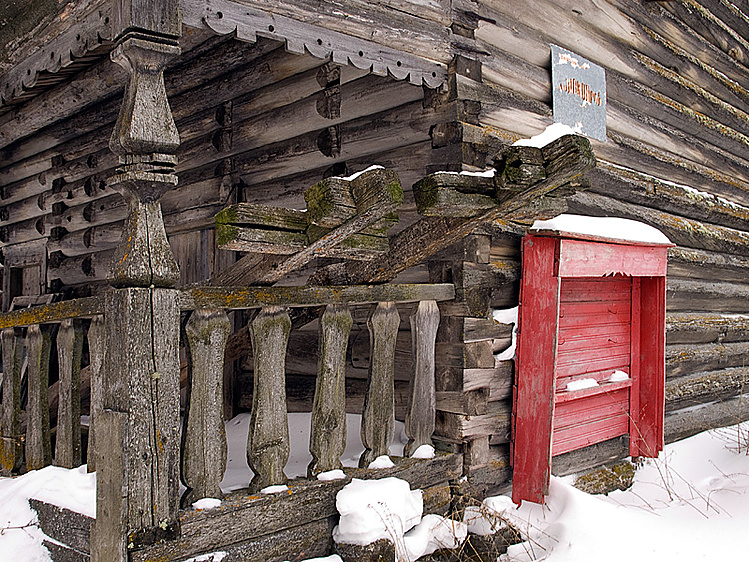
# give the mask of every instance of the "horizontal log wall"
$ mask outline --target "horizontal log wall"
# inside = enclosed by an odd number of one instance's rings
[[[213,236],[213,215],[227,204],[238,200],[303,208],[303,190],[329,174],[345,175],[376,163],[396,169],[410,198],[410,185],[452,154],[444,149],[433,148],[430,125],[444,120],[449,105],[426,104],[422,87],[361,71],[351,66],[338,67],[312,57],[290,54],[277,42],[261,39],[254,44],[187,29],[184,54],[166,72],[166,87],[181,138],[178,169],[179,185],[162,199],[166,229],[175,248],[185,284],[206,279],[234,261],[233,252],[216,252]],[[13,119],[0,118],[0,197],[3,207],[0,217],[0,241],[13,245],[35,240],[47,240],[50,254],[48,289],[84,294],[103,282],[111,251],[118,242],[126,212],[125,201],[106,185],[118,162],[107,146],[121,98],[122,70],[104,59],[64,84],[25,104]],[[46,105],[74,95],[85,88],[92,93],[80,107],[61,107],[53,121]]]
[[[481,102],[480,125],[492,127],[509,141],[539,133],[552,122],[549,42],[564,46],[606,68],[608,142],[592,141],[599,167],[588,175],[591,188],[568,201],[570,213],[625,217],[654,225],[678,245],[669,253],[666,409],[666,439],[678,439],[713,425],[727,424],[748,416],[739,406],[745,389],[749,336],[744,315],[749,312],[749,114],[747,20],[717,0],[686,0],[678,2],[567,2],[536,0],[521,10],[506,2],[486,0],[478,6],[479,20],[475,35],[479,49],[489,54],[482,62],[483,85],[463,85],[462,95]],[[617,442],[555,463],[555,469],[565,473],[594,459],[626,454],[626,443]],[[492,241],[492,262],[516,267],[517,242],[495,234]],[[507,286],[504,299],[493,298],[493,305],[517,303],[517,293]]]

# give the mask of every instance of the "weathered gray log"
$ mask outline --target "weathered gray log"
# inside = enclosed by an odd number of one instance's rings
[[[223,310],[212,310],[200,309],[193,312],[185,328],[190,357],[188,372],[188,402],[185,415],[181,454],[182,480],[187,489],[180,500],[183,509],[203,498],[222,498],[222,493],[219,485],[224,475],[227,459],[227,445],[223,414],[223,396],[224,348],[231,329],[231,324],[227,315]]]
[[[746,365],[746,358],[749,353],[749,341],[699,344],[688,344],[668,345],[666,349],[666,370],[667,378],[676,377],[702,371],[712,371],[729,367],[740,367]]]
[[[667,380],[665,389],[666,403],[666,411],[673,411],[679,409],[722,400],[741,394],[747,386],[749,379],[749,371],[745,365],[737,367],[731,367],[713,371],[692,372],[674,379]]]
[[[673,344],[722,343],[749,341],[749,318],[743,315],[727,315],[715,313],[669,313],[666,317],[667,343],[669,346]]]
[[[699,280],[688,280],[670,277],[667,281],[667,308],[668,312],[687,311],[692,312],[701,311],[707,313],[713,312],[734,313],[745,313],[749,308],[747,304],[749,296],[749,285],[742,283],[727,283],[715,281]]]
[[[107,349],[105,337],[106,326],[103,315],[96,315],[91,320],[87,336],[89,349],[89,367],[90,393],[88,446],[87,459],[87,468],[88,472],[96,471],[96,458],[97,436],[99,429],[99,417],[103,409],[103,375],[104,357]]]
[[[98,443],[95,451],[97,470],[96,503],[96,517],[91,528],[91,560],[100,562],[113,561],[125,562],[129,559],[127,546],[128,512],[128,472],[127,468],[128,442],[128,413],[105,409],[100,413],[98,427]]]
[[[20,421],[19,417],[21,411],[20,396],[21,374],[23,351],[23,341],[13,328],[6,328],[1,331],[3,368],[2,387],[2,416],[0,420],[0,473],[4,476],[9,476],[21,467],[23,450]]]
[[[748,256],[749,233],[734,229],[682,217],[661,211],[619,201],[612,198],[592,193],[577,193],[568,201],[572,213],[607,216],[613,213],[619,216],[644,222],[660,230],[673,242],[681,246],[692,248]]]
[[[67,468],[73,468],[81,465],[80,388],[80,379],[81,361],[84,335],[82,323],[78,320],[66,319],[61,324],[58,332],[57,341],[60,387],[58,406],[57,427],[55,454],[55,465]]]
[[[440,316],[436,301],[421,301],[410,318],[414,357],[412,378],[410,384],[409,403],[405,423],[405,432],[409,439],[404,450],[404,456],[409,456],[422,445],[432,445],[432,436],[435,425],[435,408],[436,404],[434,348]]]
[[[289,456],[290,451],[285,392],[285,357],[291,323],[288,313],[285,309],[278,307],[266,307],[250,322],[250,331],[254,356],[254,386],[253,401],[247,445],[247,458],[248,464],[255,474],[250,484],[251,490],[257,491],[271,485],[277,485],[286,483],[286,477],[283,471]]]
[[[346,396],[345,391],[346,353],[352,321],[351,313],[346,305],[328,305],[320,319],[319,332],[318,370],[311,419],[310,448],[312,459],[307,469],[308,476],[313,477],[322,472],[341,468],[340,458],[346,447]]]
[[[365,468],[379,456],[388,455],[388,449],[392,440],[394,428],[394,365],[395,347],[400,318],[394,303],[390,302],[378,303],[368,322],[370,333],[370,363],[367,388],[362,416],[361,429],[362,444],[366,447],[359,460],[359,466]]]
[[[107,292],[105,311],[107,351],[104,364],[104,408],[127,414],[125,432],[127,438],[120,468],[108,466],[118,458],[97,455],[97,471],[101,467],[109,473],[122,473],[127,492],[125,499],[97,497],[97,505],[125,501],[126,531],[132,533],[129,541],[146,542],[170,531],[177,517],[179,501],[179,458],[180,438],[179,415],[179,382],[180,366],[177,342],[179,338],[179,314],[177,290],[133,288]]]
[[[49,380],[49,366],[51,346],[51,334],[48,326],[32,325],[27,329],[28,389],[25,459],[26,470],[35,470],[50,465],[52,461],[48,396]]]
[[[748,394],[742,394],[734,397],[715,402],[711,402],[695,407],[688,407],[667,413],[665,417],[665,442],[670,443],[700,433],[709,429],[734,425],[749,419],[749,411],[746,407]]]
[[[93,518],[78,512],[44,502],[30,497],[28,505],[37,513],[39,527],[46,536],[80,553],[88,555],[90,551],[90,534]],[[58,561],[57,557],[52,560]]]

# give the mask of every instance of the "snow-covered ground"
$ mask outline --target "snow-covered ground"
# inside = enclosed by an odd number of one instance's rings
[[[644,562],[720,560],[724,561],[745,560],[749,547],[749,467],[749,423],[707,432],[668,446],[657,460],[646,462],[638,468],[632,489],[603,496],[591,496],[571,487],[572,477],[552,480],[550,493],[544,506],[525,503],[518,509],[504,496],[488,499],[485,506],[500,512],[527,536],[528,541],[512,547],[502,561],[597,562],[639,561]],[[28,497],[35,497],[93,515],[95,479],[84,468],[71,470],[49,467],[14,479],[0,479],[0,560],[18,562],[49,561],[48,553],[41,543],[45,537],[35,525],[35,514],[28,506]],[[234,473],[228,488],[250,479],[240,451],[246,419],[241,418],[228,423],[231,462]],[[291,425],[296,468],[289,473],[302,473],[307,461],[304,415],[293,415]],[[357,455],[356,445],[345,456],[349,465]],[[351,431],[356,433],[356,419],[350,419]]]

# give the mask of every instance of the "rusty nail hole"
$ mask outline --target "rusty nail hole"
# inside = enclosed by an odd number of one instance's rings
[[[399,67],[402,66],[402,62],[401,61],[397,61],[396,65]]]
[[[270,32],[274,32],[275,29],[273,25],[269,25],[268,28],[268,29]]]
[[[223,13],[220,11],[216,13],[218,19],[222,19],[223,17]]]

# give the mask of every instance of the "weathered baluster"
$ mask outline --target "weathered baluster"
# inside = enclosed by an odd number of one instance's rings
[[[247,457],[248,463],[255,475],[249,486],[254,492],[270,485],[284,484],[286,480],[283,470],[289,456],[289,440],[285,384],[285,356],[291,325],[290,317],[285,309],[276,306],[263,308],[250,324],[250,330],[254,359],[254,382],[253,401],[247,447]]]
[[[434,355],[436,335],[440,319],[440,314],[436,301],[421,301],[410,317],[410,322],[412,337],[413,372],[410,384],[408,405],[405,421],[405,432],[409,439],[404,449],[404,456],[409,456],[422,445],[432,445],[431,438],[435,428],[436,401],[435,396],[435,362]]]
[[[328,305],[320,319],[318,369],[311,421],[310,452],[313,458],[307,469],[308,476],[312,477],[321,472],[341,468],[340,458],[345,449],[346,441],[345,380],[346,352],[352,321],[351,313],[346,305]]]
[[[66,468],[72,468],[81,465],[80,387],[80,374],[83,339],[83,327],[79,320],[66,319],[61,322],[57,338],[59,373],[59,393],[55,456],[55,465]]]
[[[14,328],[7,328],[2,330],[3,373],[2,386],[2,416],[0,420],[0,473],[4,476],[10,476],[12,472],[19,469],[22,461],[22,447],[20,431],[20,388],[21,368],[23,352],[23,343]]]
[[[190,356],[188,405],[185,416],[181,455],[182,480],[187,489],[180,502],[184,508],[203,498],[222,498],[220,483],[224,475],[227,459],[227,445],[223,414],[223,373],[225,345],[232,327],[227,314],[222,310],[194,310],[185,328]]]
[[[388,454],[388,448],[392,440],[394,429],[394,362],[397,334],[400,322],[399,312],[393,302],[378,303],[378,305],[368,321],[370,336],[370,362],[361,429],[362,444],[366,447],[359,460],[359,467],[366,467],[379,456]]]
[[[51,448],[48,392],[49,382],[49,365],[51,345],[51,334],[48,326],[30,325],[27,331],[28,383],[27,419],[25,453],[26,470],[35,470],[50,465],[52,461]]]
[[[90,383],[90,414],[87,459],[87,472],[94,472],[96,468],[97,434],[100,423],[100,417],[103,407],[103,401],[102,372],[106,348],[104,315],[97,315],[92,318],[88,332]]]

